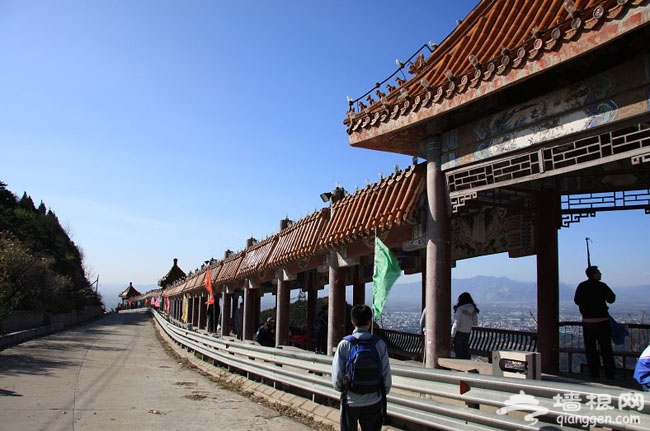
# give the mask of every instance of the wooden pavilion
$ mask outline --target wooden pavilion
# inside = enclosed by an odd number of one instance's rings
[[[450,269],[455,259],[505,251],[514,256],[535,254],[537,258],[538,350],[542,355],[542,372],[558,371],[558,276],[557,229],[602,210],[643,208],[649,213],[650,109],[649,6],[644,0],[483,0],[439,46],[424,45],[401,68],[407,68],[410,78],[392,83],[386,81],[351,103],[345,122],[352,146],[416,156],[427,160],[426,268],[424,272],[427,317],[426,346],[427,366],[436,366],[438,358],[448,355],[450,310]],[[490,238],[489,233],[502,228],[502,236]]]
[[[140,293],[132,284],[132,282],[130,282],[128,287],[122,292],[117,296],[122,299],[122,304],[129,304],[136,298],[142,295]]]

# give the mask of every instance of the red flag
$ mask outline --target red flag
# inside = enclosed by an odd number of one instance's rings
[[[205,282],[205,287],[209,294],[209,298],[207,302],[207,304],[214,304],[214,297],[210,272],[210,268],[209,267],[206,271]]]

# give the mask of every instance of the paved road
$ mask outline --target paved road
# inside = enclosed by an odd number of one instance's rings
[[[82,327],[27,342],[0,352],[0,431],[11,430],[30,431],[35,430],[62,431],[104,430],[181,431],[227,428],[232,430],[299,431],[311,429],[239,394],[228,391],[200,374],[183,366],[162,348],[148,314],[111,314],[98,321]]]

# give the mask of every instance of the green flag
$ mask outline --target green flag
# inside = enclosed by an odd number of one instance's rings
[[[375,241],[374,274],[373,272],[373,297],[372,308],[375,315],[375,319],[380,319],[389,292],[396,280],[401,275],[401,269],[397,260],[388,247],[376,236]]]

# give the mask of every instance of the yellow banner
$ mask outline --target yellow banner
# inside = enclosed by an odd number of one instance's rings
[[[185,296],[183,296],[182,313],[182,320],[183,322],[187,322],[188,318],[188,314],[189,302],[187,297]]]

